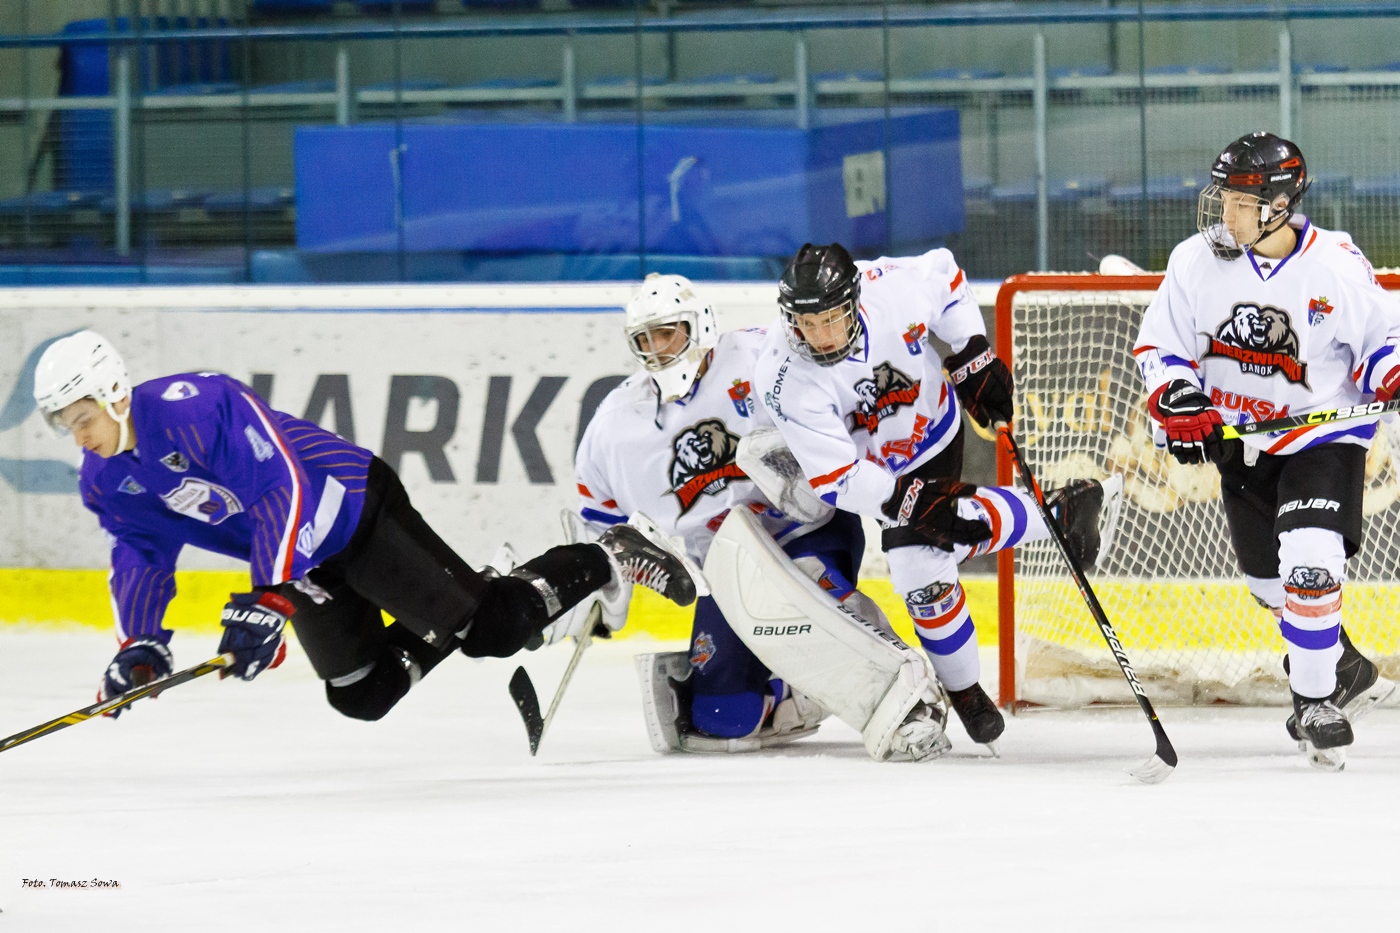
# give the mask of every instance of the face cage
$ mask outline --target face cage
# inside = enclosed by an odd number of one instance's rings
[[[1205,238],[1216,256],[1225,259],[1235,259],[1286,223],[1292,211],[1288,208],[1273,214],[1268,202],[1261,197],[1244,192],[1236,192],[1245,197],[1253,198],[1260,213],[1258,232],[1249,243],[1239,244],[1224,222],[1224,196],[1227,190],[1218,184],[1211,184],[1201,192],[1198,202],[1197,229]]]
[[[698,346],[695,338],[698,328],[697,316],[692,312],[685,312],[673,318],[665,320],[653,320],[626,330],[626,334],[629,350],[648,372],[659,372],[687,359]],[[658,328],[684,326],[686,333],[686,342],[679,350],[672,353],[662,354],[642,349],[639,338]],[[653,342],[648,338],[649,345]]]
[[[848,358],[856,343],[861,337],[862,327],[858,312],[858,299],[852,298],[843,304],[825,311],[807,312],[795,312],[782,306],[782,314],[787,327],[787,335],[789,346],[796,354],[821,366],[832,366]],[[839,310],[841,315],[830,322],[836,324],[844,321],[846,325],[847,339],[844,345],[830,351],[817,351],[808,344],[797,325],[797,317],[809,314],[829,314]]]

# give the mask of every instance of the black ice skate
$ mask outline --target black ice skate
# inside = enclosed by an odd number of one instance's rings
[[[1078,479],[1050,492],[1046,498],[1046,504],[1059,522],[1071,549],[1085,570],[1093,567],[1099,555],[1101,542],[1100,517],[1105,498],[1103,484],[1091,479]]]
[[[1342,770],[1345,765],[1345,747],[1353,743],[1353,732],[1346,715],[1335,703],[1336,694],[1329,698],[1313,699],[1303,697],[1295,692],[1293,696],[1294,709],[1302,742],[1312,765],[1325,770]]]
[[[1004,731],[1004,717],[978,683],[967,688],[955,691],[947,690],[949,701],[972,741],[976,743],[990,746]]]
[[[1337,689],[1332,700],[1346,715],[1349,722],[1353,722],[1390,697],[1397,690],[1394,682],[1379,677],[1378,669],[1354,647],[1344,627],[1338,633],[1344,651],[1336,665]],[[1298,730],[1296,714],[1290,714],[1286,722],[1286,729],[1291,738],[1299,742],[1300,750],[1307,750]],[[1285,656],[1283,666],[1286,674],[1290,673],[1289,659]]]
[[[644,586],[655,591],[680,606],[689,606],[700,595],[708,595],[701,573],[688,558],[659,534],[645,517],[637,514],[626,525],[616,525],[604,532],[596,542],[609,555],[617,580]]]

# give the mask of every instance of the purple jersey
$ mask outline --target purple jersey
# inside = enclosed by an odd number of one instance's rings
[[[272,410],[245,385],[224,374],[179,374],[146,382],[133,389],[131,412],[136,448],[107,459],[86,451],[79,481],[85,506],[96,514],[112,542],[110,582],[120,639],[149,635],[168,642],[170,634],[161,624],[166,607],[175,594],[174,571],[178,555],[185,544],[248,561],[254,586],[274,585],[298,578],[347,546],[361,515],[371,453],[309,422]]]

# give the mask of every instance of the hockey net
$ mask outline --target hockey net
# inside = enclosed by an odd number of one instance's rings
[[[1131,352],[1144,311],[1161,276],[1035,275],[1009,278],[1000,289],[997,304],[998,354],[1014,363],[1018,439],[1042,486],[1053,486],[1071,478],[1124,474],[1125,488],[1117,537],[1106,559],[1088,575],[1153,703],[1176,705],[1222,702],[1264,705],[1287,703],[1288,691],[1281,663],[1285,648],[1274,617],[1251,598],[1231,551],[1220,501],[1219,475],[1212,466],[1183,466],[1153,447],[1142,385]],[[1134,701],[1053,544],[1047,541],[999,555],[1001,702],[1059,707]],[[1400,471],[1391,456],[1400,450],[1400,424],[1382,426],[1366,462],[1365,542],[1349,565],[1342,621],[1355,644],[1393,680],[1400,674],[1400,506]],[[1010,459],[1002,451],[998,461],[999,483],[1012,483]],[[1386,289],[1400,292],[1400,274],[1379,276]]]

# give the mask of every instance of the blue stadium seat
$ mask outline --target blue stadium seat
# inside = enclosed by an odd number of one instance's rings
[[[538,9],[540,5],[540,0],[462,0],[463,6],[469,9],[488,9],[492,10],[511,9]]]
[[[963,176],[964,199],[985,200],[990,197],[993,187],[991,180],[987,178]]]
[[[1081,176],[1052,182],[1049,186],[1049,198],[1059,201],[1076,201],[1081,199],[1105,197],[1109,187],[1107,178],[1103,176]]]
[[[1048,76],[1053,79],[1068,78],[1081,78],[1106,77],[1112,74],[1111,68],[1105,64],[1092,64],[1088,65],[1050,67],[1047,72]]]
[[[1157,66],[1146,69],[1146,74],[1153,76],[1203,76],[1228,74],[1233,70],[1230,66],[1218,63],[1193,63],[1191,64],[1177,64]]]
[[[942,68],[924,72],[915,76],[916,79],[929,80],[974,80],[999,78],[1004,76],[1004,72],[995,69],[971,67],[973,68]]]
[[[251,189],[247,192],[246,200],[244,191],[221,192],[210,195],[204,202],[203,207],[210,216],[243,214],[245,206],[250,213],[277,213],[293,207],[295,203],[295,193],[292,187],[264,186]]]
[[[877,70],[858,70],[854,71],[827,71],[811,74],[811,80],[822,82],[874,82],[883,81],[883,73]]]
[[[1208,180],[1203,176],[1166,176],[1149,178],[1147,186],[1147,196],[1150,201],[1195,201]],[[1109,197],[1114,200],[1142,200],[1142,187],[1140,182],[1128,182],[1112,185],[1109,189]]]
[[[1313,175],[1309,192],[1309,196],[1319,195],[1326,196],[1334,196],[1343,195],[1351,192],[1353,188],[1353,180],[1351,176],[1333,173],[1321,173]]]
[[[993,186],[989,194],[990,200],[996,203],[1025,203],[1034,202],[1037,197],[1037,183],[1035,179],[1026,179],[1017,182]]]
[[[135,194],[131,200],[130,207],[133,212],[149,214],[175,213],[181,210],[200,208],[209,194],[208,190],[190,189],[152,189]],[[107,195],[100,200],[98,207],[103,213],[111,213],[115,211],[115,196]]]
[[[433,79],[404,79],[398,82],[390,81],[364,86],[362,90],[383,92],[398,89],[405,91],[438,90],[447,86],[444,82]]]
[[[331,12],[335,0],[254,0],[253,8],[259,13],[274,15],[301,14],[325,12]]]
[[[354,0],[356,6],[362,11],[368,13],[391,13],[394,8],[394,0]],[[430,12],[434,10],[436,5],[436,0],[399,0],[399,9],[404,12]]]
[[[21,216],[27,213],[36,217],[57,217],[79,210],[96,208],[102,196],[99,192],[51,191],[49,192],[36,192],[29,195],[7,199],[0,201],[0,216]]]
[[[1342,73],[1350,70],[1348,65],[1322,62],[1294,62],[1293,64],[1293,73],[1302,75],[1315,74],[1331,74]]]
[[[593,79],[587,82],[588,86],[607,87],[623,87],[634,84],[636,80],[634,75],[617,75],[605,76]],[[666,83],[664,78],[657,76],[644,76],[641,81],[642,85],[648,87],[659,86]]]
[[[328,93],[336,91],[336,83],[332,80],[299,80],[255,87],[249,90],[251,94],[283,94],[306,93]]]
[[[1359,197],[1385,197],[1389,198],[1400,197],[1400,174],[1364,179],[1357,179],[1353,185],[1353,193]]]
[[[557,78],[535,77],[504,77],[491,79],[460,86],[466,88],[477,90],[518,90],[557,86],[560,82]]]
[[[744,85],[774,83],[780,80],[775,73],[752,73],[718,74],[683,80],[676,83],[683,85],[694,85],[717,84],[740,86]]]
[[[174,97],[181,96],[200,97],[204,96],[241,93],[241,86],[236,82],[209,82],[199,83],[174,85],[153,90],[147,92],[146,96]]]

